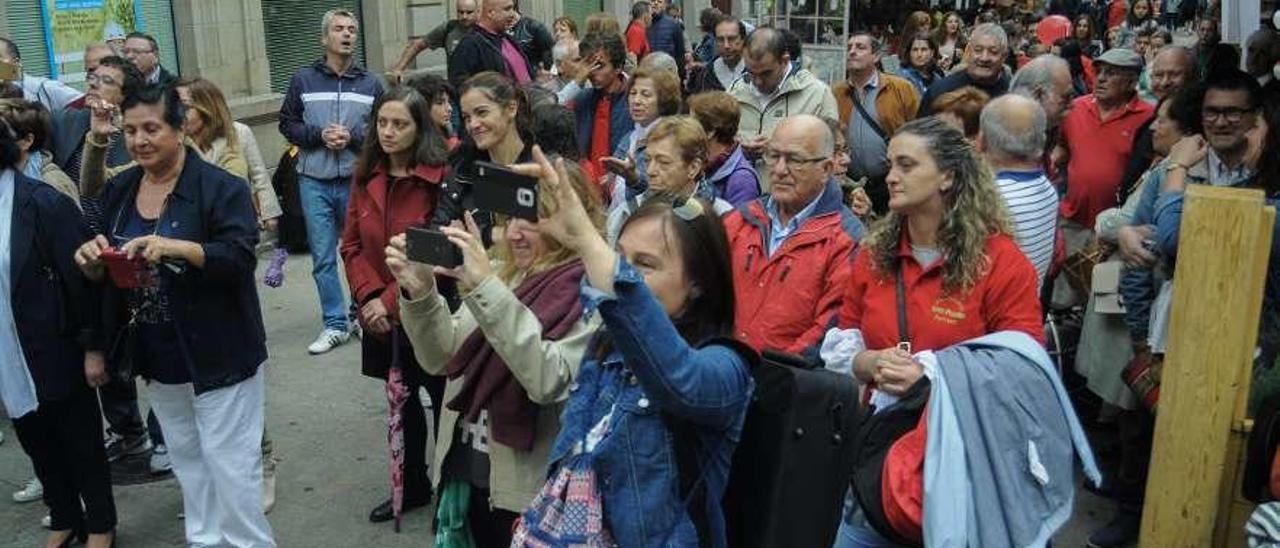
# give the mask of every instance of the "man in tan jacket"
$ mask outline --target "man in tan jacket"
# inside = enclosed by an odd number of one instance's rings
[[[887,154],[888,141],[900,126],[914,118],[919,106],[920,98],[914,86],[906,79],[883,72],[878,68],[883,46],[879,39],[860,31],[849,38],[846,65],[846,81],[836,84],[833,89],[838,105],[840,124],[845,130],[851,158],[848,175],[852,180],[866,179],[865,189],[872,202],[874,211],[881,214],[887,209],[888,193],[884,181],[889,168]]]

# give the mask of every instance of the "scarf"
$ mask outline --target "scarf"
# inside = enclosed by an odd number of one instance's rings
[[[488,342],[478,327],[464,341],[445,368],[449,379],[465,378],[461,392],[447,404],[449,409],[460,413],[470,422],[477,422],[482,410],[488,409],[490,433],[493,440],[520,451],[530,451],[533,446],[539,406],[528,399],[526,392]],[[574,260],[526,279],[514,292],[519,301],[529,307],[542,326],[542,339],[557,341],[568,333],[583,314],[579,296],[581,279],[585,271],[581,260]]]

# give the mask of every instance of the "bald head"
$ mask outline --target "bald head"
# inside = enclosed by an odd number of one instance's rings
[[[1153,94],[1158,98],[1162,99],[1172,95],[1189,83],[1193,77],[1195,66],[1194,59],[1189,49],[1181,46],[1167,46],[1160,49],[1152,61],[1150,83]]]
[[[1047,122],[1044,110],[1037,101],[1017,94],[1006,94],[990,101],[983,109],[980,116],[979,146],[994,167],[1034,164],[1040,163],[1045,143]]]
[[[1039,55],[1018,70],[1010,84],[1010,92],[1037,100],[1045,112],[1049,125],[1056,127],[1064,119],[1071,105],[1073,86],[1069,64],[1063,59],[1055,55]]]
[[[804,208],[822,193],[833,172],[834,136],[826,122],[814,115],[794,115],[785,119],[778,125],[768,143],[764,154],[772,183],[771,196],[783,217],[789,217]]]

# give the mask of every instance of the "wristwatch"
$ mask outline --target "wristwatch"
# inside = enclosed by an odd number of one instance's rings
[[[1176,169],[1180,169],[1184,171],[1188,171],[1189,167],[1183,164],[1175,162],[1170,162],[1165,169],[1166,172],[1170,172]]]

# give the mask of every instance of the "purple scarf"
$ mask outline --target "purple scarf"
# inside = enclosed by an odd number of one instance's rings
[[[448,403],[448,409],[461,413],[469,422],[477,422],[482,410],[488,409],[490,431],[493,440],[521,451],[532,451],[535,435],[536,423],[540,407],[529,399],[526,392],[488,342],[478,327],[466,338],[445,369],[450,380],[465,376],[464,384],[459,394]],[[580,284],[585,271],[582,262],[576,259],[526,279],[514,292],[515,296],[533,312],[542,326],[542,340],[558,340],[568,334],[581,315]]]

